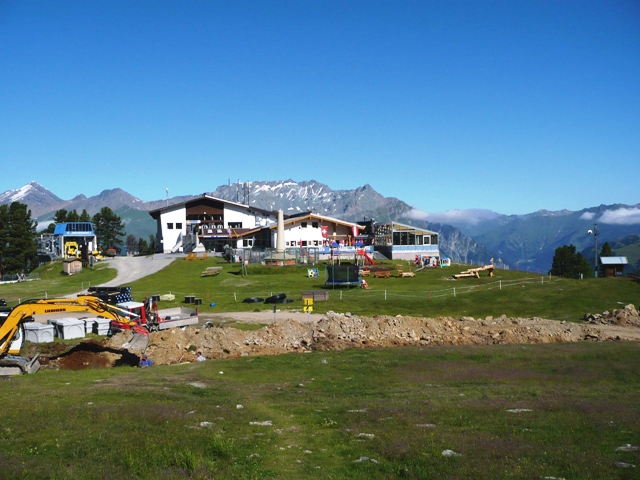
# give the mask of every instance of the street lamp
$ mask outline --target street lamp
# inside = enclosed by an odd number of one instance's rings
[[[593,235],[594,237],[594,263],[595,271],[594,276],[597,277],[598,275],[598,244],[597,239],[598,233],[597,224],[594,224],[594,226],[593,230],[588,230],[588,234]]]

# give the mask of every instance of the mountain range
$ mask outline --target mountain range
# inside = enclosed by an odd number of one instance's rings
[[[555,249],[566,244],[572,244],[585,253],[593,252],[594,238],[586,232],[598,222],[598,244],[620,242],[625,245],[625,238],[640,234],[640,205],[603,205],[576,211],[540,211],[524,215],[506,215],[483,209],[455,210],[434,214],[421,211],[394,197],[384,197],[368,184],[352,190],[332,190],[329,186],[313,180],[299,182],[288,180],[284,181],[259,181],[221,185],[208,194],[218,198],[247,204],[267,210],[282,210],[289,214],[307,211],[355,222],[372,218],[379,222],[393,220],[440,233],[441,252],[457,262],[484,264],[492,258],[506,268],[545,272],[549,270]],[[169,199],[145,202],[119,188],[104,191],[90,198],[80,194],[70,200],[63,200],[35,181],[23,187],[0,194],[0,205],[17,201],[27,204],[40,228],[44,228],[58,209],[75,210],[80,214],[84,208],[91,216],[107,205],[124,220],[127,233],[141,238],[157,232],[155,222],[147,212],[166,205],[184,202],[199,195],[174,197]]]

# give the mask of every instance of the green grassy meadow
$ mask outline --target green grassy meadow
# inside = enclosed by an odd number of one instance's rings
[[[640,344],[620,342],[557,344],[372,349],[216,360],[184,365],[73,371],[45,371],[0,381],[0,478],[37,479],[318,478],[334,479],[517,478],[617,479],[638,478],[640,435]],[[579,321],[582,315],[639,303],[640,286],[626,279],[565,280],[521,272],[497,270],[496,277],[450,281],[451,275],[468,267],[458,264],[450,268],[418,272],[415,278],[369,279],[370,289],[331,289],[329,301],[314,304],[317,313],[331,310],[362,315],[533,316]],[[177,260],[162,271],[132,284],[136,300],[155,293],[175,293],[177,306],[186,294],[203,298],[203,312],[268,309],[269,305],[240,303],[243,298],[283,292],[296,301],[279,308],[302,310],[301,291],[323,288],[322,267],[320,279],[306,278],[306,268],[249,267],[249,274],[242,277],[239,266],[211,259],[191,261]],[[79,291],[78,282],[96,284],[113,278],[116,272],[104,267],[69,278],[59,274],[59,267],[40,272],[41,281],[0,286],[0,298],[36,297],[43,291],[58,295]],[[220,276],[202,278],[199,273],[212,264],[224,267]]]
[[[527,317],[534,316],[561,320],[580,321],[585,313],[596,313],[621,307],[629,303],[640,304],[640,286],[626,278],[592,278],[581,280],[563,279],[525,272],[496,270],[493,278],[486,277],[451,280],[452,275],[466,269],[468,265],[454,265],[449,268],[422,270],[412,278],[367,278],[370,288],[330,288],[328,301],[316,302],[313,307],[316,314],[329,311],[346,312],[366,316],[379,314],[425,316],[471,316],[478,317],[506,315]],[[266,297],[279,293],[286,293],[293,303],[277,306],[282,310],[302,311],[301,291],[324,289],[324,265],[319,265],[320,278],[307,278],[307,267],[268,267],[250,264],[247,275],[242,275],[240,264],[226,263],[217,257],[204,260],[187,261],[178,259],[161,271],[132,283],[134,297],[139,301],[153,294],[173,293],[177,296],[175,302],[161,302],[161,309],[180,305],[186,295],[194,295],[202,300],[201,312],[208,312],[271,310],[271,305],[241,303],[245,297]],[[94,270],[86,269],[80,274],[69,276],[63,275],[60,262],[38,268],[39,281],[0,285],[0,298],[5,298],[10,305],[16,305],[19,299],[53,297],[70,294],[113,279],[116,273],[107,263],[99,264]],[[220,266],[224,269],[218,276],[202,277],[200,273],[210,266]],[[395,269],[396,262],[379,262],[383,268]]]
[[[0,431],[0,478],[42,479],[167,478],[318,478],[328,479],[453,478],[565,478],[604,479],[637,478],[640,456],[638,450],[622,451],[619,447],[640,445],[640,345],[631,343],[586,343],[574,344],[372,349],[219,360],[187,365],[76,371],[47,371],[2,382],[0,401],[3,407]]]
[[[38,298],[56,298],[76,292],[86,290],[89,286],[102,284],[111,280],[116,277],[116,271],[109,267],[108,263],[98,263],[94,268],[84,268],[82,272],[72,275],[63,274],[63,265],[61,261],[56,261],[39,267],[33,272],[40,279],[24,282],[0,284],[0,298],[4,298],[8,304],[14,306],[22,300]]]

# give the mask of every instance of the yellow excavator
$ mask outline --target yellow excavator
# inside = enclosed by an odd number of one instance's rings
[[[119,330],[129,330],[133,332],[133,336],[129,342],[125,343],[122,347],[129,350],[144,350],[148,344],[148,331],[140,322],[139,316],[124,309],[104,302],[94,296],[87,296],[65,299],[42,299],[28,300],[11,309],[0,311],[0,375],[14,375],[22,373],[33,373],[39,369],[39,363],[36,356],[30,359],[18,356],[25,340],[24,323],[32,321],[34,315],[58,314],[67,312],[72,313],[86,313],[96,316],[110,319],[112,327]]]

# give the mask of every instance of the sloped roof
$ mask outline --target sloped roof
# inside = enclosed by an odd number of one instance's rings
[[[178,208],[184,207],[186,208],[187,204],[196,204],[204,199],[211,200],[234,206],[252,210],[267,215],[273,215],[278,212],[271,211],[256,207],[219,198],[204,194],[203,195],[180,203],[173,204],[153,210],[149,211],[150,216],[152,216],[156,220],[160,214],[166,211],[174,210]]]
[[[92,223],[90,222],[67,222],[65,223],[56,224],[54,231],[54,235],[59,235],[80,237],[87,236],[94,236],[95,234]]]
[[[626,256],[616,256],[602,257],[601,255],[600,260],[601,264],[606,265],[627,265],[628,261]]]
[[[290,224],[305,220],[311,220],[315,219],[321,221],[343,225],[348,227],[357,226],[362,229],[363,227],[356,223],[348,222],[334,218],[320,215],[309,212],[307,213],[289,217],[284,219],[284,224],[285,228]],[[268,229],[272,230],[277,228],[277,222],[274,222],[266,226],[258,227],[245,231],[237,236],[240,237],[251,235],[263,229]]]

